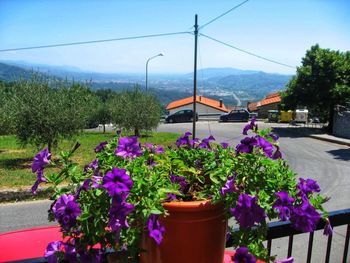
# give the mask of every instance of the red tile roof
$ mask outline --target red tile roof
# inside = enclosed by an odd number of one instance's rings
[[[280,97],[280,96],[279,92],[275,92],[275,93],[268,94],[265,98],[265,99],[269,99],[275,97]]]
[[[220,101],[219,101],[204,97],[205,96],[196,96],[196,102],[222,111],[228,112],[228,110],[226,106],[222,103],[222,107],[220,107]],[[193,98],[192,96],[180,100],[174,101],[169,104],[166,109],[169,110],[183,106],[188,105],[193,103]]]
[[[248,103],[247,107],[250,112],[257,111],[258,102],[252,102]]]
[[[265,97],[265,99],[261,100],[258,104],[258,106],[262,106],[270,104],[278,103],[281,102],[281,98],[279,94],[280,93],[272,93],[274,94],[270,94]]]

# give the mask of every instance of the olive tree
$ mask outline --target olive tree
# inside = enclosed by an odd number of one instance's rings
[[[49,149],[57,145],[60,140],[64,138],[70,138],[80,132],[85,126],[93,107],[92,103],[94,96],[88,88],[78,83],[70,83],[66,81],[62,81],[52,80],[40,75],[34,75],[29,79],[21,79],[15,82],[13,86],[13,92],[9,102],[9,109],[13,112],[14,124],[14,132],[21,143],[25,144],[29,143],[38,146],[47,145]]]
[[[13,118],[13,112],[9,107],[9,99],[11,98],[12,94],[11,83],[7,83],[0,81],[0,135],[10,134],[13,133],[14,129],[13,124],[14,123]]]
[[[138,86],[135,86],[133,90],[128,90],[121,93],[115,96],[111,100],[109,104],[111,108],[112,116],[113,121],[120,127],[129,130],[133,130],[135,135],[139,136],[142,130],[148,131],[153,129],[157,127],[159,123],[161,111],[161,104],[153,94],[147,94],[142,92]]]

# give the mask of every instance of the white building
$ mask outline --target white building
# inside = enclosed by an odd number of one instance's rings
[[[217,101],[203,96],[197,96],[196,99],[196,112],[199,114],[205,114],[216,113],[218,114],[227,113],[228,111],[227,107],[224,105],[222,100]],[[166,109],[169,111],[169,114],[172,114],[180,110],[187,109],[193,109],[193,96],[186,98],[180,100],[174,101],[169,104]]]

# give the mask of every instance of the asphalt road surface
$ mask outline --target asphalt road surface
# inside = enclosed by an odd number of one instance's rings
[[[278,124],[271,124],[258,122],[259,128],[273,128],[273,131],[280,136],[280,145],[283,156],[288,162],[291,168],[302,178],[312,178],[318,181],[324,195],[331,197],[330,201],[324,207],[330,211],[341,209],[350,208],[350,148],[347,146],[336,144],[298,135],[297,133],[288,131]],[[0,204],[0,233],[18,229],[48,225],[53,225],[47,221],[47,213],[50,203],[49,201],[34,201],[12,204]],[[242,131],[245,123],[197,122],[196,136],[201,138],[213,135],[218,142],[227,142],[231,145],[236,145],[243,138]],[[334,258],[334,254],[342,255],[343,242],[346,231],[343,226],[335,229],[335,234],[333,238],[332,255],[333,256],[331,262],[340,262],[340,259]],[[161,124],[157,131],[183,133],[187,131],[192,131],[192,123],[182,123],[180,124]],[[323,261],[326,238],[320,238],[320,241],[316,241],[314,248],[315,259],[311,262]],[[296,237],[294,244],[294,250],[306,251],[305,244],[307,244],[306,237]],[[287,249],[282,244],[287,242],[278,241],[273,247],[273,253],[278,253]],[[302,262],[305,260],[301,259],[295,262]],[[322,247],[319,252],[317,247]]]

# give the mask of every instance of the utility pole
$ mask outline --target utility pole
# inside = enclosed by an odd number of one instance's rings
[[[194,140],[196,136],[196,115],[197,117],[196,110],[196,105],[197,87],[197,50],[198,32],[198,17],[196,13],[195,18],[195,22],[194,29],[195,27],[194,34],[195,38],[194,57],[194,74],[193,93],[193,127],[192,134]]]

